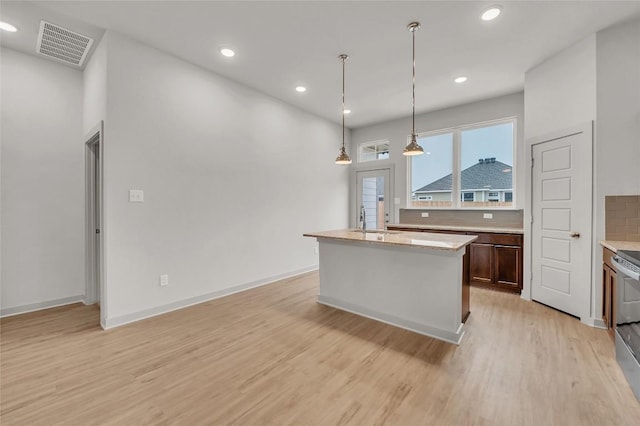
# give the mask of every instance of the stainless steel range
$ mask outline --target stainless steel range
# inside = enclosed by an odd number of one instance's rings
[[[633,251],[619,250],[611,260],[618,272],[616,280],[617,306],[615,342],[617,360],[638,400],[640,400],[640,251]]]

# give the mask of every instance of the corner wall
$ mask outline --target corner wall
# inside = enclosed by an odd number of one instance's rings
[[[594,240],[596,244],[605,238],[605,197],[620,195],[640,195],[640,18],[598,32],[596,36],[597,98],[597,110],[594,176]],[[599,309],[602,305],[602,251],[599,245],[594,255],[594,290],[593,311],[595,316],[599,318]],[[640,217],[636,220],[640,226]]]
[[[592,34],[534,67],[525,74],[525,146],[526,162],[530,164],[532,156],[532,146],[534,138],[541,138],[568,129],[588,125],[596,119],[596,35]],[[532,266],[531,247],[532,229],[530,220],[532,215],[532,205],[530,195],[526,201],[524,221],[525,226],[523,279],[524,283],[522,297],[531,300],[531,270]],[[590,288],[585,290],[585,300],[581,312],[581,320],[585,323],[594,324],[593,310],[595,289],[593,255],[596,250],[593,244],[595,236],[592,228],[591,260],[592,264],[588,266],[591,271],[591,282],[584,284]],[[527,192],[531,194],[531,173],[529,168],[526,178]]]
[[[525,77],[525,117],[528,161],[530,157],[530,138],[575,125],[595,120],[593,179],[593,191],[592,262],[590,266],[592,274],[589,314],[583,321],[593,325],[602,325],[600,308],[602,304],[602,250],[598,242],[605,238],[604,198],[610,195],[640,195],[640,89],[640,50],[637,45],[640,38],[640,20],[636,20],[605,29],[582,40],[528,72]],[[528,203],[525,213],[525,243],[529,248],[531,209]],[[525,250],[525,277],[530,276],[531,259]],[[527,175],[527,188],[531,188],[530,175]],[[525,278],[525,291],[530,286],[530,281]]]
[[[84,150],[81,138],[82,122],[82,72],[65,66],[6,48],[1,48],[1,89],[2,107],[1,114],[1,194],[2,200],[1,235],[2,253],[0,314],[5,315],[82,300],[85,292],[84,257]]]

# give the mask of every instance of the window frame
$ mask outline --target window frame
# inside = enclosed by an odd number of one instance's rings
[[[378,161],[390,160],[391,144],[389,139],[381,139],[372,141],[362,142],[357,145],[357,163],[374,163]],[[389,158],[377,158],[370,160],[362,160],[362,148],[366,146],[377,146],[383,144],[387,144],[388,148],[388,152]],[[376,155],[378,152],[376,149]]]
[[[485,210],[489,209],[506,210],[517,210],[517,195],[516,193],[518,164],[516,166],[517,150],[517,116],[512,116],[499,119],[486,121],[417,133],[417,138],[431,137],[443,134],[452,133],[453,137],[452,151],[452,205],[449,207],[431,206],[433,207],[412,207],[412,200],[411,182],[412,174],[412,157],[407,155],[406,159],[407,164],[406,187],[406,201],[405,208],[411,210],[423,210],[427,209],[440,210]],[[495,126],[503,124],[512,124],[512,186],[511,190],[512,196],[512,206],[494,206],[490,207],[484,206],[463,206],[461,199],[462,194],[461,187],[461,165],[462,143],[462,132],[487,127]],[[407,136],[407,144],[410,140],[410,136]]]

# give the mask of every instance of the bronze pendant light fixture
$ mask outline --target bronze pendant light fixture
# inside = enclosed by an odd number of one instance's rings
[[[342,63],[342,144],[339,156],[336,159],[335,164],[351,164],[352,161],[346,151],[345,144],[345,63],[349,58],[347,54],[342,54],[338,57]]]
[[[408,25],[408,30],[412,33],[413,43],[413,47],[412,54],[413,58],[412,69],[412,79],[413,91],[412,100],[413,98],[412,107],[412,127],[410,143],[404,148],[403,153],[404,155],[409,156],[422,155],[424,152],[423,148],[418,144],[416,139],[417,135],[415,128],[415,33],[420,27],[420,22],[413,22]]]

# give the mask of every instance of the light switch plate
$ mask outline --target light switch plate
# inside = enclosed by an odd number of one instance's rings
[[[142,190],[137,190],[131,189],[129,192],[129,202],[144,202],[144,191]]]
[[[169,284],[169,279],[168,275],[160,275],[160,285],[161,287],[168,286]]]
[[[399,197],[395,197],[394,200],[394,205],[400,205],[400,199]]]
[[[429,212],[422,212],[421,215],[421,217],[425,218],[429,217]]]
[[[491,219],[493,218],[493,214],[491,213],[484,213],[483,216],[484,219]]]

